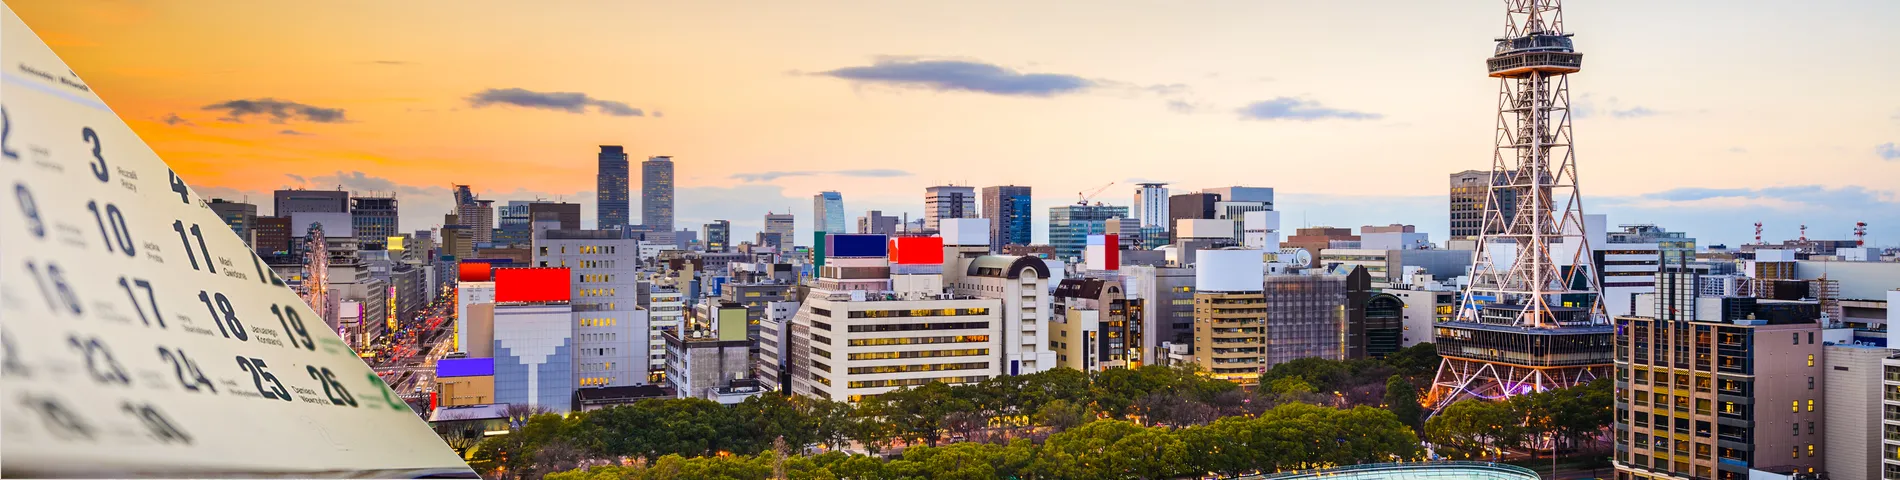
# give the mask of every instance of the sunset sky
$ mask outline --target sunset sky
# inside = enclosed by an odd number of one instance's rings
[[[1048,207],[1075,201],[1076,193],[1118,181],[1096,200],[1129,206],[1134,181],[1167,181],[1178,191],[1236,184],[1276,188],[1285,227],[1411,223],[1444,239],[1446,174],[1489,167],[1498,83],[1483,74],[1492,39],[1503,34],[1503,6],[1498,1],[911,2],[337,1],[315,2],[9,0],[10,6],[164,158],[204,194],[249,199],[268,211],[270,190],[293,186],[398,192],[405,230],[429,228],[450,208],[449,184],[468,184],[498,203],[539,198],[582,202],[591,227],[597,145],[622,144],[635,159],[670,154],[678,164],[678,224],[692,228],[715,217],[733,220],[736,238],[750,238],[767,210],[797,214],[800,237],[809,240],[812,193],[841,190],[852,219],[868,209],[921,214],[924,186],[1026,184],[1035,188],[1039,241]],[[1589,213],[1607,213],[1610,223],[1656,223],[1714,243],[1746,241],[1761,220],[1771,239],[1792,238],[1802,222],[1814,238],[1848,238],[1854,220],[1870,222],[1871,243],[1900,246],[1900,2],[1874,0],[1820,2],[1572,0],[1564,17],[1586,59],[1583,72],[1572,76],[1582,189]]]

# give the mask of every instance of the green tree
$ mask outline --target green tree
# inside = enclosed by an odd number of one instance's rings
[[[1386,383],[1384,399],[1387,408],[1402,422],[1412,428],[1416,435],[1423,433],[1424,412],[1419,400],[1419,393],[1416,386],[1402,376],[1396,374],[1389,377]]]

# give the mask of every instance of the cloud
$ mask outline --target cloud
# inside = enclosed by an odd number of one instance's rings
[[[1184,100],[1175,99],[1167,102],[1168,108],[1172,111],[1185,114],[1194,113],[1199,110],[1199,106]]]
[[[1870,205],[1900,203],[1900,197],[1893,192],[1873,190],[1858,186],[1831,187],[1819,185],[1794,185],[1760,188],[1706,188],[1684,187],[1641,195],[1633,198],[1613,199],[1612,202],[1639,203],[1643,200],[1658,200],[1668,202],[1697,202],[1717,200],[1748,201],[1753,202],[1735,202],[1739,204],[1754,203],[1792,208],[1834,209]]]
[[[308,182],[305,177],[299,175],[286,173],[285,176],[293,180],[298,184],[295,186],[301,186],[307,184]]]
[[[1309,121],[1326,119],[1373,120],[1383,118],[1382,114],[1355,111],[1325,107],[1314,101],[1287,97],[1280,97],[1269,100],[1256,102],[1237,110],[1243,120],[1288,120]]]
[[[195,125],[194,123],[181,117],[175,113],[170,113],[160,120],[168,126],[184,125],[189,126]]]
[[[1748,151],[1746,148],[1739,146],[1730,147],[1727,151],[1733,153],[1745,153]]]
[[[892,169],[854,169],[850,170],[818,171],[774,171],[751,173],[739,173],[731,175],[730,178],[748,182],[767,182],[785,177],[824,175],[835,175],[851,177],[880,178],[897,177],[913,175],[908,171]]]
[[[1648,108],[1640,106],[1636,106],[1629,109],[1617,110],[1612,110],[1612,116],[1616,118],[1637,118],[1653,116],[1661,113]]]
[[[307,133],[300,132],[295,130],[286,129],[281,131],[278,133],[285,135],[291,135],[296,136],[307,135]]]
[[[363,63],[382,65],[396,66],[413,65],[417,62],[393,60],[374,60]]]
[[[1080,92],[1096,85],[1096,82],[1075,75],[1044,73],[1023,73],[993,64],[961,60],[927,60],[905,57],[885,57],[868,66],[844,67],[816,74],[858,82],[939,91],[963,91],[1008,96],[1046,97],[1060,94]]]
[[[529,108],[562,111],[579,114],[586,113],[587,107],[594,107],[598,113],[614,116],[645,116],[643,110],[631,106],[623,102],[594,98],[582,92],[539,92],[518,88],[496,89],[492,88],[470,95],[467,99],[470,105],[478,108],[498,104],[510,105]]]
[[[213,111],[224,111],[227,115],[220,120],[241,124],[246,117],[257,115],[268,116],[271,123],[281,124],[297,119],[318,123],[338,123],[347,122],[344,109],[318,107],[301,103],[270,98],[232,100],[205,106],[202,110]]]
[[[1900,160],[1900,147],[1893,142],[1877,145],[1874,150],[1876,154],[1885,160],[1891,161]]]

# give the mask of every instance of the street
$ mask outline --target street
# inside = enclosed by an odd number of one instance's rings
[[[449,339],[453,329],[447,317],[453,305],[447,302],[450,296],[443,296],[417,314],[417,321],[407,322],[405,328],[387,333],[388,337],[372,343],[388,347],[369,350],[376,353],[373,358],[367,359],[374,370],[395,392],[413,403],[420,400],[426,405],[427,394],[432,385],[436,361],[451,352]]]

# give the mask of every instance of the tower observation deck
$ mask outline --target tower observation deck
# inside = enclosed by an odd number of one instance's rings
[[[1492,173],[1472,275],[1454,321],[1435,326],[1435,341],[1443,360],[1428,400],[1439,409],[1467,396],[1493,399],[1582,384],[1608,374],[1613,362],[1613,332],[1600,300],[1600,286],[1584,223],[1572,143],[1568,74],[1580,72],[1582,55],[1576,51],[1570,34],[1563,32],[1561,0],[1506,0],[1506,36],[1497,39],[1494,53],[1486,62],[1488,76],[1500,79]],[[1501,209],[1503,198],[1515,199],[1516,209]]]

